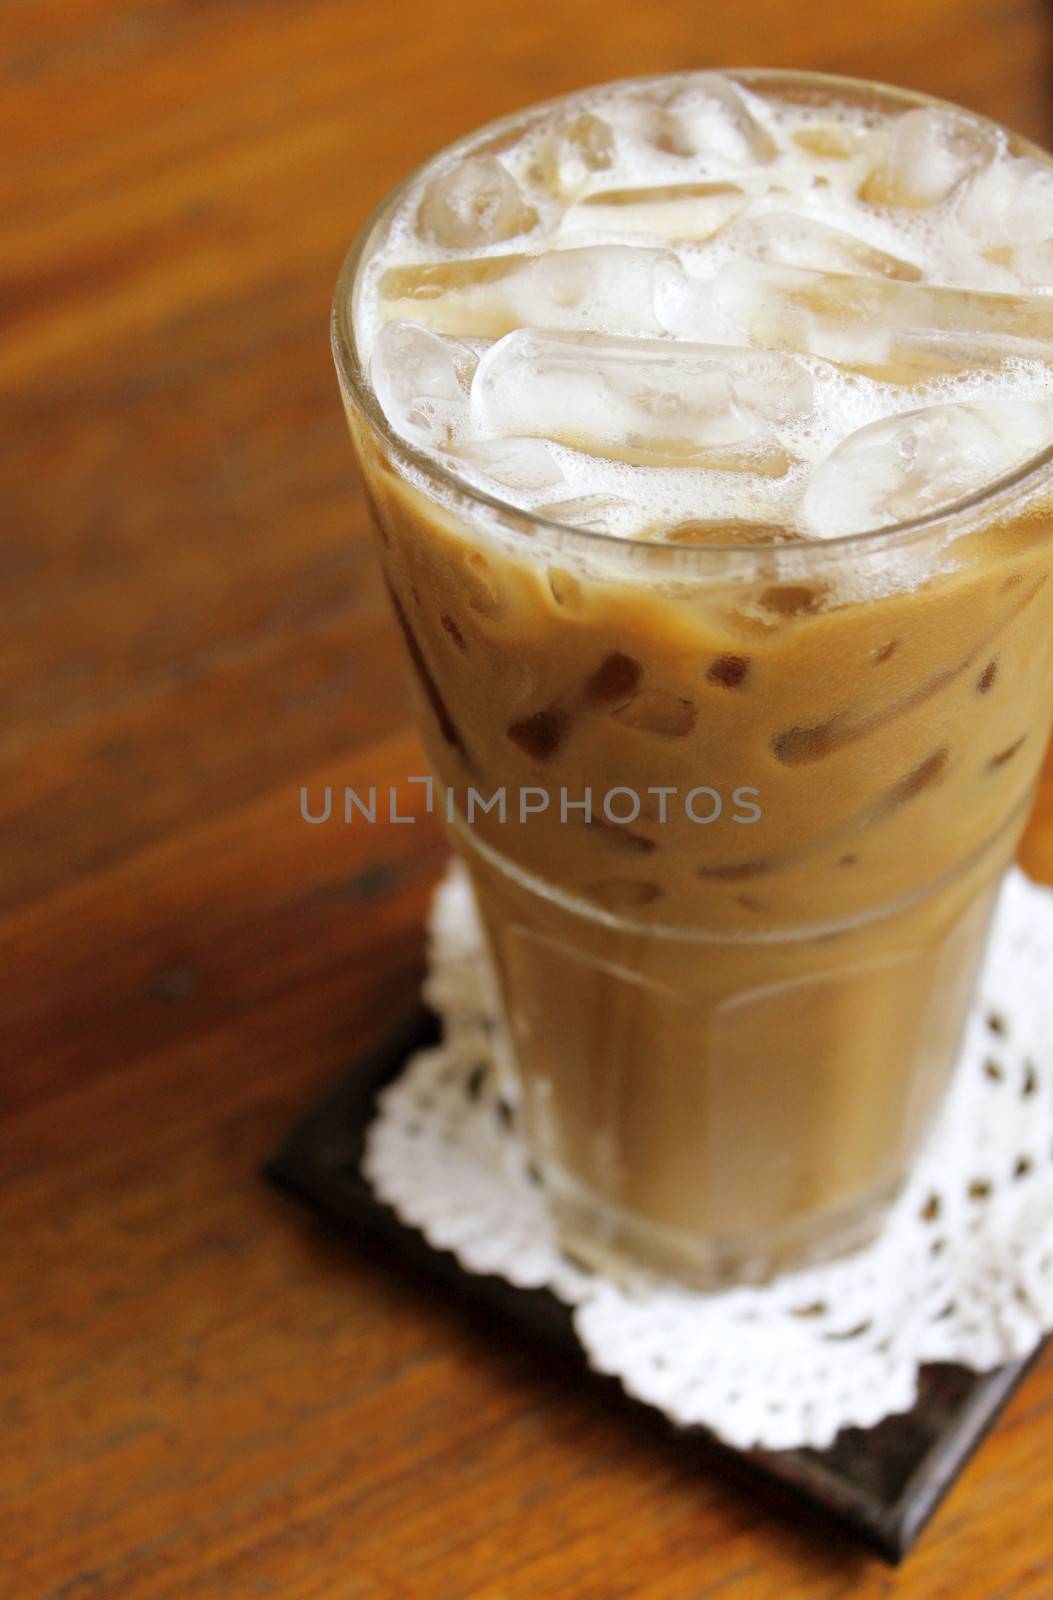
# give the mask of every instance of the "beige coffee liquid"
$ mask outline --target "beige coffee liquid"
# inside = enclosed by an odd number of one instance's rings
[[[391,431],[419,454],[401,456],[351,412],[381,535],[384,567],[418,683],[422,731],[480,898],[516,1047],[529,1134],[568,1244],[595,1259],[622,1252],[702,1283],[756,1274],[863,1238],[899,1185],[947,1087],[996,885],[1027,816],[1048,730],[1053,682],[1050,494],[1034,478],[936,526],[845,543],[844,536],[897,527],[983,491],[1053,444],[1053,167],[986,122],[858,86],[701,74],[601,89],[541,110],[435,160],[386,216],[359,277],[353,312],[359,349]],[[470,789],[507,792],[506,813],[469,811]],[[521,791],[549,796],[521,819]]]

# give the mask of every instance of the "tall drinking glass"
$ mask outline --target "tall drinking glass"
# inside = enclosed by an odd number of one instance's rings
[[[752,1279],[854,1247],[873,1235],[931,1126],[951,1076],[997,889],[1032,805],[1053,705],[1053,458],[1048,450],[947,509],[821,540],[779,539],[778,530],[731,528],[713,543],[612,535],[517,507],[398,435],[377,398],[357,339],[356,302],[401,202],[398,190],[363,229],[339,276],[332,336],[344,402],[378,533],[380,558],[412,672],[417,718],[454,844],[471,876],[496,968],[521,1087],[526,1134],[566,1248],[609,1269],[628,1259],[702,1287]],[[753,92],[813,106],[836,100],[882,115],[931,104],[892,89],[801,74],[736,74]],[[507,148],[538,112],[486,129],[485,149]],[[1016,152],[1047,159],[1015,139]]]

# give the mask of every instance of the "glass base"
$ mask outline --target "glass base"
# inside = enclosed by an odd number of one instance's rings
[[[840,1211],[796,1218],[760,1237],[694,1238],[598,1200],[565,1174],[547,1168],[542,1177],[562,1250],[578,1263],[617,1282],[632,1272],[647,1271],[697,1290],[712,1291],[768,1282],[779,1274],[837,1259],[861,1249],[874,1240],[902,1186],[899,1182],[869,1194]]]

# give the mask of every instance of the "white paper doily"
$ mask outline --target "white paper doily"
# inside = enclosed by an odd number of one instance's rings
[[[772,1285],[702,1295],[641,1275],[617,1286],[574,1265],[560,1253],[516,1126],[509,1057],[472,894],[462,869],[454,864],[434,899],[427,999],[444,1020],[444,1043],[417,1055],[387,1091],[368,1137],[364,1169],[377,1194],[436,1247],[450,1250],[468,1272],[497,1274],[518,1287],[546,1286],[574,1309],[575,1328],[591,1364],[681,1425],[703,1424],[736,1448],[826,1447],[845,1425],[868,1426],[915,1403],[919,1365],[951,1360],[981,1371],[1029,1354],[1053,1323],[1053,894],[1014,869],[1006,879],[951,1098],[915,1173],[878,1240],[855,1257],[785,1276]]]

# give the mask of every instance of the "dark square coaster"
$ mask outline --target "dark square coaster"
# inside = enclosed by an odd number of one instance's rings
[[[1025,1360],[982,1376],[948,1364],[923,1369],[918,1402],[910,1413],[890,1418],[870,1430],[845,1429],[828,1450],[729,1452],[753,1468],[788,1485],[860,1533],[891,1563],[902,1559],[998,1415],[1029,1364]],[[433,1249],[415,1229],[405,1226],[376,1196],[360,1171],[366,1131],[374,1114],[377,1093],[399,1073],[409,1053],[438,1041],[439,1027],[433,1015],[422,1008],[412,1013],[382,1045],[358,1061],[335,1088],[293,1128],[265,1170],[272,1182],[303,1199],[338,1224],[383,1242],[395,1258],[439,1278],[473,1302],[500,1313],[527,1332],[579,1360],[590,1382],[611,1382],[590,1373],[573,1328],[570,1310],[547,1290],[519,1290],[499,1278],[466,1273],[449,1252]],[[727,1453],[727,1447],[713,1440],[713,1449]]]

